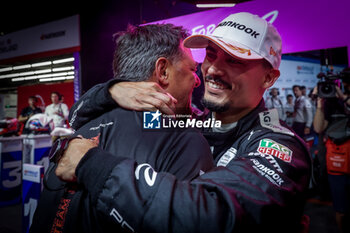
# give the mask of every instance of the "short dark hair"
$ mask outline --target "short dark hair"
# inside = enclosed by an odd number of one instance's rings
[[[293,85],[292,88],[293,91],[295,88],[299,88],[297,89],[301,90],[301,86],[297,85]]]
[[[37,103],[37,97],[35,96],[29,96],[28,99],[33,99],[35,103],[36,101]]]
[[[114,34],[114,38],[116,38],[116,47],[114,52],[113,67],[114,78],[133,81],[143,81],[150,78],[155,68],[155,63],[159,57],[164,57],[172,61],[182,58],[182,50],[180,50],[180,42],[189,35],[183,27],[170,24],[149,24],[151,25],[137,26],[128,25],[127,30],[125,31]]]
[[[289,94],[285,97],[289,98],[292,97],[293,99],[293,95],[291,94]]]
[[[52,94],[50,95],[51,97],[53,93],[54,94],[56,94],[57,95],[59,100],[61,100],[61,94],[59,92],[55,91],[50,93]]]

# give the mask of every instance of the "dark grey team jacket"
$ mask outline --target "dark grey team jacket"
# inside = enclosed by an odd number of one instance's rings
[[[99,225],[107,226],[114,229],[122,228],[132,232],[238,232],[299,232],[302,213],[311,173],[311,159],[304,143],[295,134],[279,121],[275,110],[267,111],[262,100],[260,104],[247,115],[238,121],[236,127],[225,133],[216,133],[210,129],[202,132],[209,143],[213,152],[213,157],[217,167],[191,181],[181,181],[171,174],[159,171],[150,166],[138,163],[133,159],[119,157],[98,148],[90,149],[79,164],[76,171],[78,184],[86,189],[91,198],[91,208],[99,217]],[[108,83],[94,88],[76,105],[71,113],[72,124],[79,127],[79,123],[89,118],[89,112],[96,114],[100,108],[115,107],[113,101],[108,95]],[[106,97],[106,100],[93,98],[98,94]]]
[[[155,181],[152,170],[168,172],[180,180],[190,180],[214,167],[213,160],[208,143],[199,131],[195,129],[157,129],[151,130],[143,129],[143,119],[142,112],[138,112],[117,108],[106,113],[88,122],[78,129],[75,134],[98,140],[100,149],[109,152],[109,156],[130,158],[137,161],[146,171],[146,175],[150,184]],[[52,170],[50,174],[45,174],[48,178],[47,186],[41,196],[31,229],[32,233],[45,232],[80,232],[84,233],[93,232],[115,232],[116,227],[111,228],[98,219],[105,219],[95,209],[96,204],[93,196],[81,185],[69,184],[59,181]],[[104,159],[105,153],[101,152],[101,160],[95,162],[91,172],[96,176],[109,176],[102,171],[109,170],[109,160]],[[91,180],[91,184],[99,190],[105,185],[96,180]],[[135,171],[125,173],[122,177],[135,177]],[[99,157],[100,151],[93,155]],[[132,205],[133,200],[130,198],[130,205]],[[61,190],[54,189],[61,186]]]

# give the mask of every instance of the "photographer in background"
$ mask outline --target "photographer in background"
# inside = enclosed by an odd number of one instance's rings
[[[336,221],[341,233],[350,232],[349,224],[350,198],[350,120],[350,68],[346,68],[338,76],[330,75],[326,76],[326,82],[321,82],[314,88],[313,95],[318,95],[316,112],[315,113],[313,124],[315,132],[319,133],[319,141],[321,145],[326,145],[322,148],[319,148],[319,154],[325,154],[327,165],[328,180],[332,197],[334,208],[336,212]],[[344,91],[333,82],[333,86],[329,83],[337,78],[342,80]],[[326,90],[326,94],[322,92]]]

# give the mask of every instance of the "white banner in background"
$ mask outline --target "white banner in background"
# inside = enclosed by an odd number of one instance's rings
[[[294,96],[292,89],[293,85],[305,86],[307,90],[307,95],[310,93],[320,80],[317,76],[320,72],[327,73],[324,66],[322,68],[318,60],[310,61],[306,60],[294,58],[291,60],[282,57],[280,68],[281,75],[275,83],[270,89],[265,92],[264,96],[265,100],[269,95],[269,90],[272,88],[278,88],[280,93],[280,97],[284,103],[288,94],[292,94]],[[333,66],[333,73],[337,74],[344,69],[344,67],[338,66]]]

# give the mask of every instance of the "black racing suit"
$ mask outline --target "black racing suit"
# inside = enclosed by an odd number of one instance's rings
[[[122,108],[117,108],[92,120],[85,124],[76,131],[75,135],[81,135],[87,138],[92,138],[99,141],[99,147],[103,158],[105,154],[102,150],[110,152],[110,156],[124,156],[137,161],[141,164],[146,164],[159,171],[169,172],[180,180],[189,180],[214,167],[213,160],[208,143],[198,130],[194,129],[185,129],[157,130],[143,129],[143,116],[142,112],[129,111]],[[104,219],[94,208],[96,199],[86,190],[84,186],[74,184],[72,185],[66,184],[62,190],[50,190],[50,188],[61,187],[65,184],[59,181],[54,174],[54,170],[45,176],[49,177],[46,187],[42,194],[31,229],[32,233],[45,232],[80,232],[84,233],[91,232],[114,232],[117,228],[110,228],[105,224],[99,224],[100,218]],[[109,160],[102,159],[95,164],[99,169],[92,168],[92,172],[97,176],[104,175],[103,169],[109,170]],[[98,190],[105,187],[103,181],[91,184]],[[152,183],[155,177],[149,176],[148,182]],[[134,172],[122,175],[134,177]],[[102,173],[98,172],[101,167]]]
[[[298,232],[300,228],[300,223],[311,173],[311,159],[304,142],[285,126],[281,126],[275,110],[266,111],[263,100],[260,104],[247,115],[238,121],[236,127],[225,133],[215,133],[211,129],[202,131],[211,146],[217,167],[191,181],[181,181],[171,174],[154,170],[147,165],[135,163],[135,160],[113,156],[99,148],[94,148],[88,151],[79,164],[76,171],[78,183],[88,190],[96,212],[103,217],[99,223],[117,228],[121,226],[132,231],[143,232],[288,232]],[[101,85],[89,93],[85,98],[86,107],[72,113],[77,116],[73,122],[79,127],[77,121],[82,110],[82,116],[89,116],[86,110],[93,109],[93,96],[99,92],[108,93],[108,85]],[[106,166],[95,166],[103,161]],[[107,99],[111,103],[111,98],[106,94]],[[154,182],[150,183],[150,176]]]

